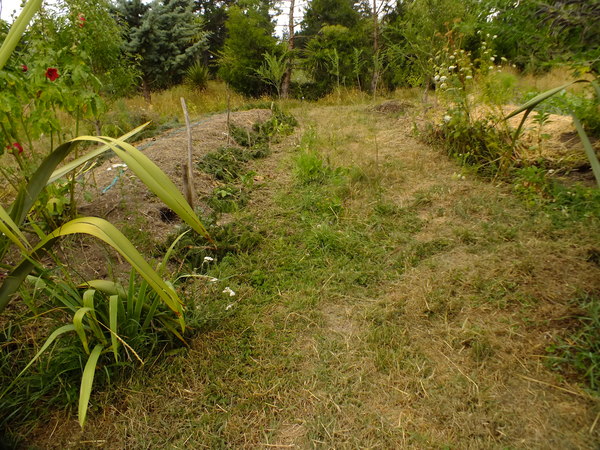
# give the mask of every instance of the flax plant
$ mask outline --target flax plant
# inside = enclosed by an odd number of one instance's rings
[[[139,324],[141,330],[147,329],[154,318],[180,340],[185,327],[183,304],[170,283],[164,281],[160,273],[165,261],[155,270],[118,229],[106,220],[95,217],[83,217],[72,220],[46,234],[32,222],[27,220],[36,201],[48,185],[67,175],[75,169],[106,151],[111,150],[126,163],[142,182],[196,232],[210,240],[208,233],[183,196],[169,178],[148,158],[125,140],[143,129],[146,124],[117,139],[104,137],[82,136],[63,143],[49,154],[18,190],[15,200],[7,209],[0,205],[0,257],[4,257],[11,248],[21,254],[21,260],[13,266],[4,266],[10,271],[0,287],[0,313],[4,310],[31,272],[43,273],[42,255],[46,254],[61,237],[73,234],[88,234],[104,242],[122,255],[144,281],[136,291],[133,277],[127,295],[116,284],[103,280],[86,282],[87,289],[80,297],[78,287],[63,283],[71,294],[64,305],[72,317],[71,322],[56,329],[21,373],[25,371],[61,336],[72,331],[77,334],[88,357],[82,374],[79,401],[79,423],[84,426],[97,363],[103,353],[112,352],[115,360],[119,361],[119,347],[132,348],[120,334],[127,328],[127,337],[135,335],[131,328],[132,324]],[[0,71],[4,67],[29,22],[41,5],[41,0],[29,0],[0,48]],[[59,168],[61,164],[82,141],[101,143],[98,148]],[[25,226],[33,227],[37,235],[32,238],[23,231]],[[13,386],[14,382],[0,393],[0,398],[7,394]],[[105,296],[102,302],[95,300],[101,295]],[[163,304],[170,313],[160,308]]]

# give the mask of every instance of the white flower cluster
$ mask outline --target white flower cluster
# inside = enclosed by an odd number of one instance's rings
[[[235,296],[236,295],[235,291],[234,291],[228,286],[221,292],[227,294],[231,297]]]
[[[465,81],[473,79],[473,69],[469,53],[461,49],[453,51],[446,49],[436,54],[435,59],[436,63],[434,81],[438,89],[443,91],[460,88],[464,87]]]
[[[458,101],[457,96],[462,96],[466,95],[466,89],[468,84],[474,79],[475,75],[480,73],[484,75],[495,70],[500,71],[502,63],[507,63],[507,59],[503,57],[499,58],[498,55],[493,53],[491,42],[498,37],[487,33],[480,44],[480,55],[478,59],[473,59],[471,54],[463,49],[458,49],[446,48],[438,53],[435,57],[435,73],[433,80],[436,86],[440,91],[448,93],[451,101]],[[482,34],[480,30],[478,34]]]

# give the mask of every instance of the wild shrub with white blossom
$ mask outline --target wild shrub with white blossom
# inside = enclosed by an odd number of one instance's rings
[[[474,58],[471,52],[460,48],[460,37],[449,33],[447,37],[449,43],[434,55],[435,69],[435,74],[433,79],[437,90],[442,94],[442,98],[449,102],[449,109],[443,119],[447,123],[454,117],[458,115],[461,119],[471,120],[471,102],[470,94],[476,79],[482,79],[492,72],[501,70],[501,64],[507,60],[499,57],[493,51],[493,41],[497,36],[486,35],[480,45],[478,57]]]
[[[511,164],[513,153],[508,143],[508,131],[497,127],[499,117],[493,115],[486,117],[474,117],[474,107],[486,103],[484,86],[490,82],[502,69],[501,65],[507,60],[499,57],[493,51],[493,40],[497,37],[487,34],[482,40],[475,58],[472,53],[461,48],[460,35],[449,32],[446,36],[448,42],[434,57],[435,74],[433,79],[439,96],[447,105],[441,125],[435,128],[433,135],[444,142],[444,146],[449,155],[459,160],[462,165],[472,166],[478,174],[492,177],[505,172]],[[488,98],[491,103],[495,100]]]

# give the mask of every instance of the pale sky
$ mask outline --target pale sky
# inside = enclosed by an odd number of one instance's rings
[[[21,9],[21,0],[0,0],[1,8],[1,19],[11,22],[11,16],[14,10],[17,10],[19,13]]]

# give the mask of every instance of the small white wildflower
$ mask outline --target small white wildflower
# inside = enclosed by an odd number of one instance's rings
[[[229,287],[227,287],[221,292],[227,294],[231,297],[235,296],[237,294]]]
[[[490,57],[490,61],[494,62],[495,60],[495,58],[494,57]]]
[[[445,89],[447,87],[446,83],[442,83],[440,86],[441,89]]]
[[[213,258],[209,256],[205,256],[203,260],[205,262],[210,262],[214,261],[214,258]]]
[[[492,38],[492,39],[496,39],[497,37],[497,35],[493,35]]]
[[[443,118],[444,122],[448,123],[452,118],[450,115],[445,115]]]
[[[210,277],[209,279],[210,284],[211,283],[214,283],[220,280],[216,279],[218,278]]]
[[[439,80],[439,81],[443,83],[444,82],[448,79],[447,78],[446,76],[441,76]]]
[[[435,82],[439,81],[440,77],[441,76],[437,75],[434,77],[434,81],[437,81]]]
[[[467,75],[465,78],[468,80],[472,79],[473,77],[471,75]]]
[[[486,35],[487,38],[490,38],[490,34],[488,32]]]
[[[501,61],[506,62],[507,60],[507,58],[503,57],[501,57]]]
[[[455,57],[456,56],[452,55],[449,57],[451,60],[455,59]]]
[[[512,64],[512,67],[515,68],[516,68],[516,64]]]
[[[493,66],[489,66],[488,68],[489,70],[493,70],[495,68]]]
[[[453,65],[451,66],[449,66],[448,70],[451,71],[455,69],[457,67]]]
[[[234,306],[233,302],[232,304],[228,304],[225,309],[225,310],[229,310]]]
[[[477,33],[479,36],[481,34],[481,30],[478,30]]]

